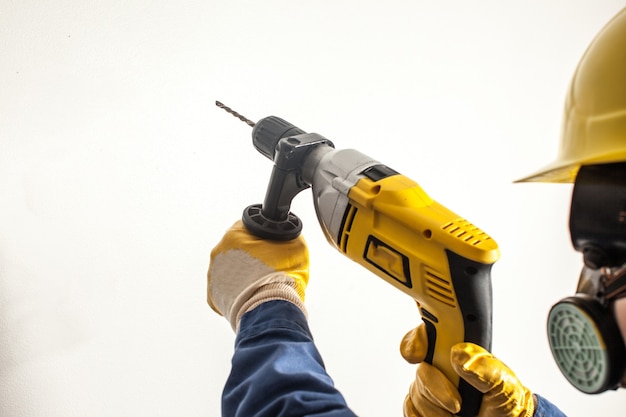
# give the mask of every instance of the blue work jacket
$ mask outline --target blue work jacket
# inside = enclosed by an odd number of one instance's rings
[[[231,371],[225,386],[222,399],[222,417],[356,417],[326,371],[322,358],[314,343],[306,318],[300,309],[290,302],[277,300],[264,303],[242,316],[236,338]],[[566,417],[559,409],[544,398],[538,396],[538,402],[534,417]],[[392,412],[388,415],[399,415],[400,405],[397,411]]]

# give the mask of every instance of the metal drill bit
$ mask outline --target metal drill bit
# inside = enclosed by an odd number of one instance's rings
[[[255,127],[255,122],[252,121],[235,111],[229,107],[218,101],[215,102],[215,105],[223,109],[227,112],[238,118],[240,120],[244,122],[251,127]]]

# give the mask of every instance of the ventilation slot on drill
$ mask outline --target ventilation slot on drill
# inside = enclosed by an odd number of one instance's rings
[[[492,238],[483,231],[466,220],[462,219],[458,219],[448,223],[442,227],[442,229],[458,239],[471,245],[476,246],[491,239]]]
[[[358,209],[350,204],[348,204],[344,216],[340,230],[340,236],[338,240],[341,251],[345,253],[347,252],[347,246],[350,233],[355,216]]]
[[[454,295],[450,281],[448,280],[441,274],[426,266],[424,270],[425,276],[425,280],[427,292],[429,296],[453,308],[456,308],[456,304]]]

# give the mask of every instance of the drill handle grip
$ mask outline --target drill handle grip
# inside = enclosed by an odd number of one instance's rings
[[[462,339],[457,339],[446,333],[446,324],[423,308],[420,311],[427,330],[429,347],[425,361],[456,377],[450,365],[450,352],[452,345],[461,341],[473,343],[491,351],[492,341],[492,293],[491,274],[492,264],[486,264],[470,260],[452,251],[446,250],[451,275],[451,279],[456,295],[456,301],[462,314],[464,335]],[[478,415],[483,394],[463,379],[459,377],[458,389],[462,399],[461,410],[458,415],[462,417],[474,417]]]

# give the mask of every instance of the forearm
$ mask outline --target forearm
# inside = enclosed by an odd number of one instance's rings
[[[245,314],[242,318],[237,336],[232,364],[232,369],[223,393],[222,413],[224,417],[255,416],[288,417],[314,414],[321,417],[351,417],[356,416],[348,407],[343,397],[335,388],[332,380],[326,371],[321,357],[314,343],[304,315],[298,307],[286,301],[270,301]]]
[[[567,417],[559,408],[546,399],[538,395],[535,395],[537,399],[536,409],[533,417]]]

